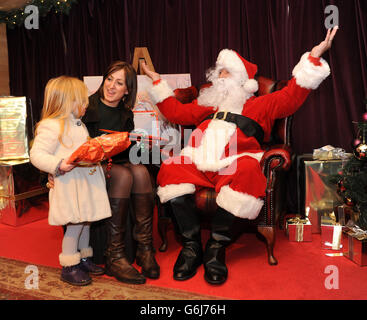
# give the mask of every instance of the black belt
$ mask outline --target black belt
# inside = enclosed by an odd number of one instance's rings
[[[240,130],[246,135],[250,137],[254,137],[258,141],[260,145],[263,143],[264,136],[264,132],[261,126],[254,120],[247,117],[229,112],[217,112],[208,116],[204,120],[214,119],[223,120],[229,122],[235,123]]]

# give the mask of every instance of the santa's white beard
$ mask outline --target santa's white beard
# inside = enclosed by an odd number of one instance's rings
[[[242,114],[243,104],[253,95],[244,91],[243,87],[237,83],[234,79],[230,78],[218,78],[212,81],[212,86],[209,87],[202,90],[198,98],[198,104],[205,106],[218,107],[218,111],[227,111],[238,114]]]

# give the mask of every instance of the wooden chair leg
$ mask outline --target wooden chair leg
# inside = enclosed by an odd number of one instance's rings
[[[273,254],[273,249],[275,242],[275,227],[268,227],[258,226],[257,228],[259,233],[265,237],[268,255],[268,263],[271,265],[277,265],[278,262],[277,261]]]

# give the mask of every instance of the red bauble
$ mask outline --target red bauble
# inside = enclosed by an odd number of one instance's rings
[[[354,203],[352,199],[347,197],[346,197],[343,199],[345,204],[350,207],[353,207],[354,205]]]
[[[343,197],[344,195],[344,191],[345,193],[346,189],[344,185],[344,181],[343,180],[339,180],[338,184],[337,185],[337,194]]]
[[[364,122],[367,122],[367,112],[365,113],[364,113],[362,117]]]

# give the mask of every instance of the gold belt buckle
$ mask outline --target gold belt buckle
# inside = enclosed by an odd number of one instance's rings
[[[228,111],[224,111],[223,113],[224,113],[223,117],[220,119],[217,120],[225,120],[228,113]],[[219,112],[218,110],[214,115],[213,120],[215,120],[216,119]]]

